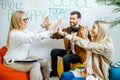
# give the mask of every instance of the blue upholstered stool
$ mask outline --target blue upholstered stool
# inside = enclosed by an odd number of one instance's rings
[[[61,76],[60,80],[87,80],[85,78],[79,77],[74,77],[73,73],[71,72],[64,72]]]
[[[77,78],[73,78],[70,80],[87,80],[85,78],[79,77],[75,77]]]
[[[120,62],[118,62],[116,63],[111,66],[110,75],[110,80],[120,80]]]
[[[72,73],[72,72],[63,72],[61,76],[60,80],[70,80],[75,77],[74,76]]]

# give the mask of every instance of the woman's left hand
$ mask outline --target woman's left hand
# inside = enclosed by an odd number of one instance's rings
[[[50,25],[49,19],[48,16],[46,17],[45,18],[42,24],[40,25],[47,30],[49,29]]]
[[[82,27],[80,31],[81,37],[85,39],[88,38],[88,26],[83,26],[85,27]]]
[[[88,33],[89,29],[88,31],[88,26],[85,26],[84,29],[85,34],[85,38],[88,38]]]

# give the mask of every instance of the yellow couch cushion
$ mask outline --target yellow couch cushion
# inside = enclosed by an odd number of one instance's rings
[[[63,59],[61,57],[58,63],[57,70],[59,77],[60,77],[64,70],[63,63]],[[71,69],[75,69],[76,68],[85,66],[85,63],[80,64],[82,63],[74,63],[76,64],[71,64]]]

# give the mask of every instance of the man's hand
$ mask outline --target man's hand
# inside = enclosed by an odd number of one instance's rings
[[[52,34],[56,33],[59,29],[61,25],[62,21],[62,19],[59,19],[57,23],[53,28],[51,31],[52,31]]]

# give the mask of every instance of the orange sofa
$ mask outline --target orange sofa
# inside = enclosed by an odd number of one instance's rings
[[[4,46],[5,47],[0,48],[0,80],[29,80],[29,73],[25,72],[22,72],[12,68],[10,68],[6,66],[4,66],[2,62],[3,62],[3,57],[5,54],[7,50],[8,49]]]

